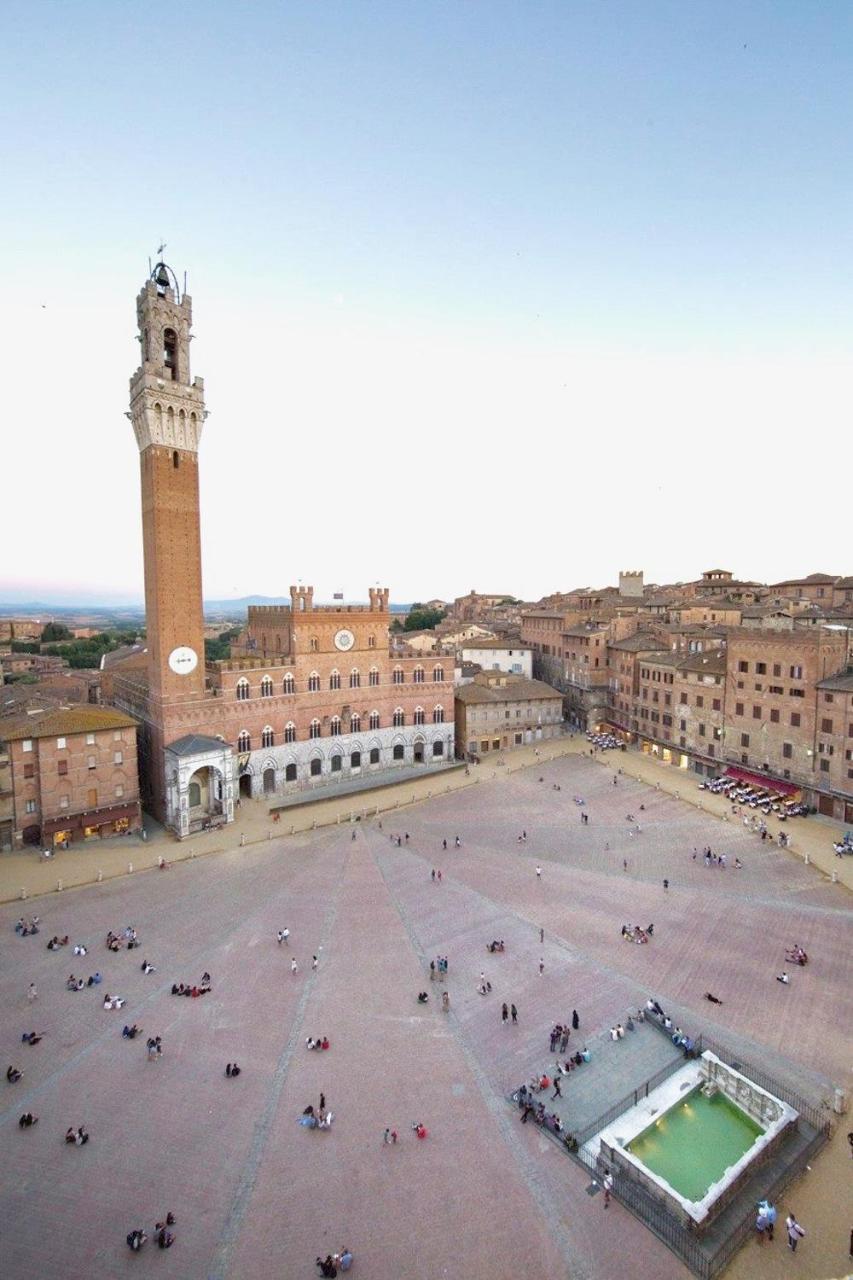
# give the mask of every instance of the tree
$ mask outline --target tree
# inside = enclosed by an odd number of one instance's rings
[[[438,609],[429,609],[419,605],[414,605],[407,617],[404,624],[405,631],[424,630],[430,630],[435,628],[437,624],[443,620],[446,615],[444,610]]]
[[[63,624],[55,622],[49,622],[44,628],[41,634],[41,642],[48,642],[73,639],[72,634],[68,627]]]

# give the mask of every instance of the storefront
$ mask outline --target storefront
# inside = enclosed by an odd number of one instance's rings
[[[64,815],[60,818],[46,820],[42,827],[42,842],[50,840],[54,847],[66,847],[70,844],[102,839],[124,834],[141,826],[139,805],[115,806],[74,815]]]

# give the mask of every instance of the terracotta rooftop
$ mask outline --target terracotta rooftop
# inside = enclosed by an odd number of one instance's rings
[[[519,702],[545,698],[562,699],[562,693],[541,681],[524,679],[509,680],[505,685],[487,685],[476,682],[458,687],[455,692],[455,697],[465,703],[508,702]]]
[[[28,715],[20,715],[0,719],[0,737],[7,741],[56,736],[71,736],[80,733],[127,727],[136,727],[137,723],[132,717],[114,709],[87,704],[65,709],[53,709]]]

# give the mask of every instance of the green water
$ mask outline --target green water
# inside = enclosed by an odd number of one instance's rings
[[[763,1131],[759,1125],[720,1094],[709,1100],[696,1089],[630,1143],[627,1149],[650,1170],[663,1179],[684,1198],[693,1201],[701,1200],[713,1184],[748,1150]]]

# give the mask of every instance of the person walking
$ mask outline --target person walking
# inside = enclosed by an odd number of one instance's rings
[[[288,928],[283,929],[278,931],[278,941],[279,945],[286,944],[284,945],[289,945],[289,938],[290,932]]]
[[[295,956],[291,961],[291,971],[294,975],[298,974],[298,965]]]
[[[575,1030],[579,1029],[579,1016],[576,1010],[573,1009],[572,1014],[572,1029]]]
[[[540,945],[544,943],[544,928],[540,927],[539,933],[540,937]]]
[[[312,970],[318,970],[318,958],[316,954],[312,956]]]
[[[559,1097],[562,1097],[559,1077],[555,1076],[554,1081],[554,1092],[551,1100],[554,1100]]]
[[[541,880],[542,870],[541,866],[537,864],[536,869],[536,874],[537,878]]]
[[[30,983],[27,995],[28,1001],[31,1003],[37,999],[38,995],[37,989],[35,983]]]
[[[795,1252],[800,1239],[805,1236],[805,1231],[797,1221],[792,1210],[786,1219],[786,1227],[788,1239],[788,1246],[791,1251]]]
[[[518,1017],[518,1012],[516,1007],[513,1002],[510,1007],[511,1019],[513,1025],[517,1025]]]
[[[602,1181],[604,1196],[604,1201],[603,1206],[606,1210],[610,1206],[611,1194],[613,1186],[613,1178],[611,1172],[607,1170]]]
[[[508,1023],[509,1013],[508,1005],[505,1001],[502,1005],[501,1013],[502,1023],[505,1027]]]
[[[540,957],[539,966],[539,974],[541,977],[544,973],[544,958]]]

